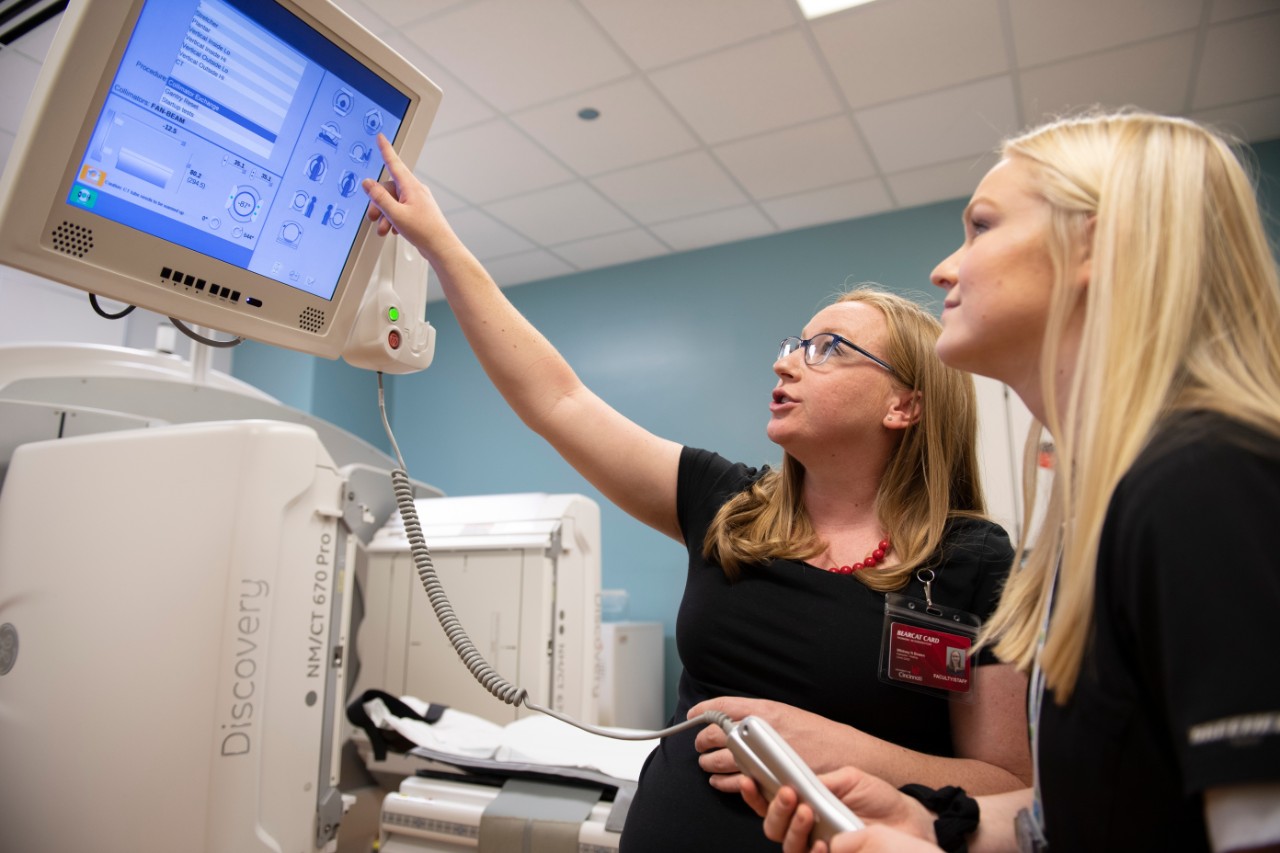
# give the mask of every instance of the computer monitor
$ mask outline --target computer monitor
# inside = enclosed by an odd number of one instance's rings
[[[342,355],[381,247],[366,218],[361,180],[383,172],[375,135],[384,133],[408,163],[416,161],[442,93],[428,78],[327,0],[75,0],[65,12],[0,181],[0,262],[103,296],[226,333],[330,358]]]

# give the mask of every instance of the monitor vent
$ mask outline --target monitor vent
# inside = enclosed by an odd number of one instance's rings
[[[53,248],[60,252],[82,259],[94,246],[92,229],[65,221],[53,230],[51,237]]]
[[[315,332],[319,332],[323,326],[325,321],[325,312],[312,307],[307,307],[301,314],[299,320],[299,328],[306,331]]]

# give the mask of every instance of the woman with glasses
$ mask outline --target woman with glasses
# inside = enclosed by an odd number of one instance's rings
[[[1273,538],[1280,497],[1280,281],[1250,178],[1227,141],[1193,122],[1137,112],[1058,121],[1005,143],[1002,160],[982,180],[964,214],[965,241],[932,275],[946,295],[938,352],[946,363],[1004,380],[1055,438],[1057,471],[1040,539],[1009,583],[984,633],[997,655],[1032,674],[1029,709],[1036,768],[1033,788],[991,798],[913,790],[920,803],[873,776],[847,767],[825,780],[873,829],[836,836],[831,851],[963,849],[968,837],[972,850],[1280,850],[1280,680],[1276,679],[1274,627],[1280,608],[1280,553]],[[787,788],[769,809],[749,782],[742,794],[764,815],[766,833],[792,851],[808,850],[810,814]]]
[[[1030,773],[1024,730],[1026,677],[988,657],[947,683],[941,646],[934,662],[924,661],[924,646],[936,637],[894,645],[886,637],[886,592],[980,620],[991,612],[1013,551],[1002,529],[985,519],[975,452],[976,412],[972,379],[942,366],[933,350],[940,328],[936,319],[907,299],[871,290],[852,291],[817,313],[798,336],[783,339],[773,367],[777,376],[767,433],[785,452],[780,469],[755,469],[658,437],[620,414],[585,387],[552,345],[520,315],[452,231],[428,192],[382,140],[380,144],[393,178],[387,186],[365,183],[381,233],[394,229],[421,250],[436,271],[460,326],[485,370],[514,411],[610,500],[637,519],[687,546],[690,566],[676,630],[682,665],[676,720],[716,705],[737,718],[750,712],[767,718],[815,768],[832,769],[851,760],[870,763],[887,776],[961,783],[988,793],[1022,787]],[[665,738],[647,760],[620,842],[624,851],[776,850],[737,793],[738,775],[717,726]],[[921,652],[914,672],[881,664],[895,648],[901,656]]]

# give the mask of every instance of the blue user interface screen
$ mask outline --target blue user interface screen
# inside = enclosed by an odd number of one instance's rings
[[[404,94],[287,10],[267,0],[150,0],[144,5],[77,170],[67,203],[325,299],[331,299],[352,247],[367,200],[359,185],[366,176],[376,179],[384,165],[375,145],[378,132],[393,140],[411,102]]]

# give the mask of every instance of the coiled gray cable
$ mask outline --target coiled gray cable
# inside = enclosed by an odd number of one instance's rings
[[[543,713],[588,732],[621,740],[646,740],[665,737],[697,726],[716,724],[727,732],[732,726],[733,720],[724,712],[712,710],[678,724],[653,732],[631,732],[589,725],[530,701],[526,690],[508,682],[487,662],[471,640],[455,614],[436,572],[417,515],[412,486],[405,470],[405,463],[387,418],[382,372],[378,371],[378,403],[382,421],[399,467],[391,472],[395,500],[402,518],[417,573],[438,620],[455,651],[477,681],[494,696],[509,705],[523,705],[531,710]]]
[[[396,499],[403,521],[417,573],[446,636],[475,679],[489,692],[507,704],[518,705],[526,701],[527,692],[508,683],[490,666],[470,640],[449,602],[435,569],[424,539],[413,498],[413,490],[405,471],[396,468],[391,474]]]

